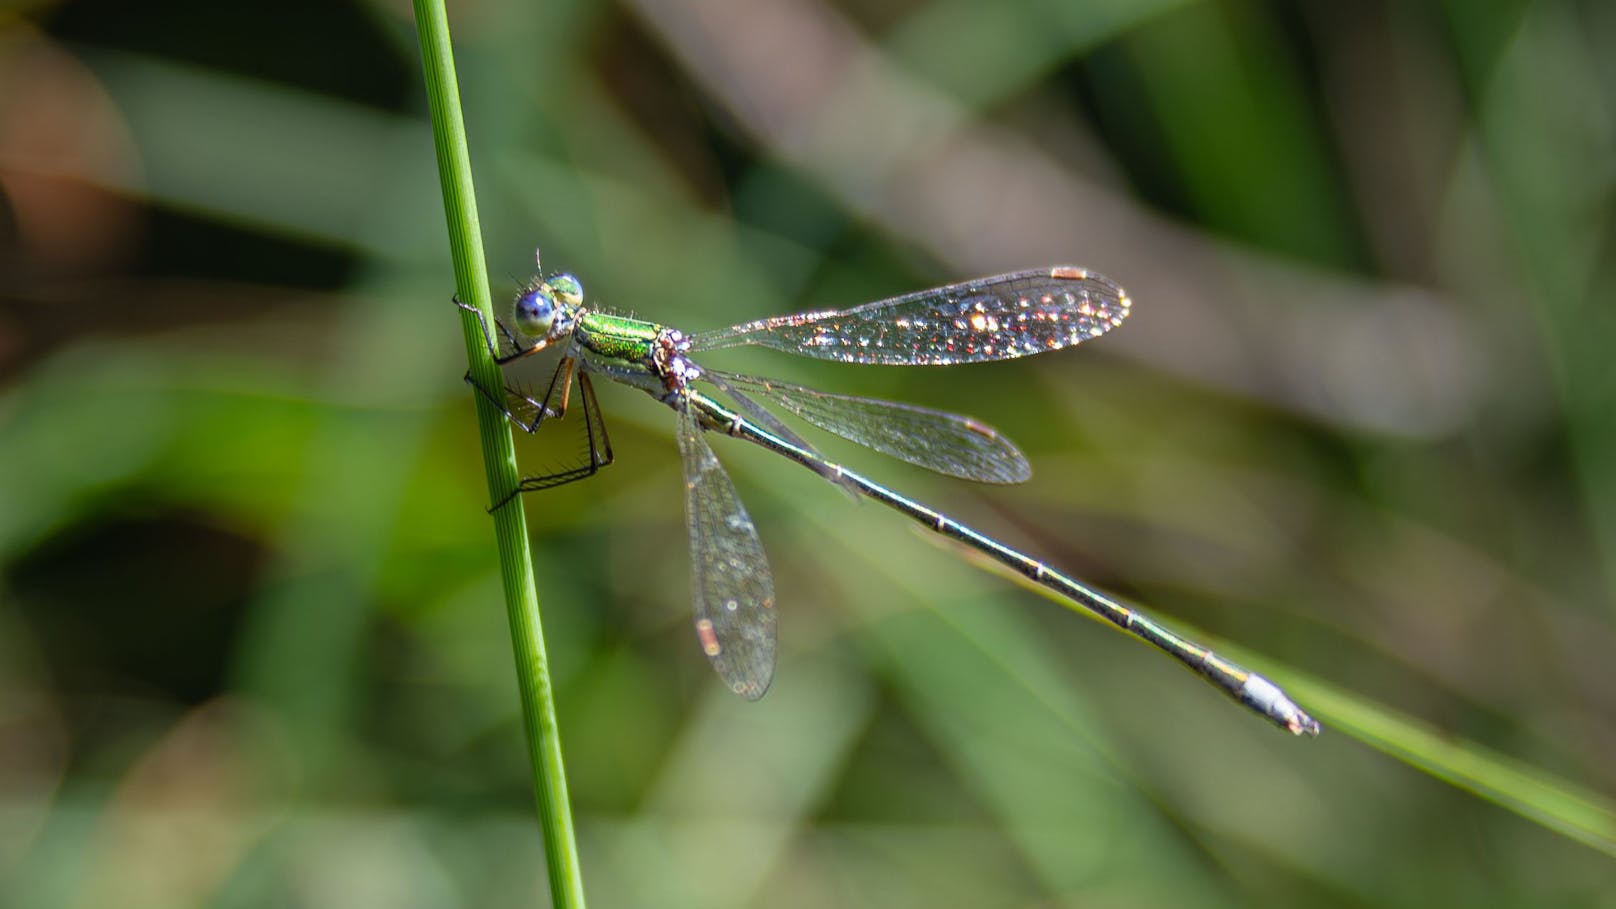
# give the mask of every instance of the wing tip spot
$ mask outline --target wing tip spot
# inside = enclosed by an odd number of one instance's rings
[[[990,439],[995,439],[999,438],[999,433],[992,427],[967,417],[963,419],[965,429]]]
[[[710,658],[719,656],[722,649],[718,641],[713,622],[704,618],[697,621],[695,627],[699,641],[704,653]]]

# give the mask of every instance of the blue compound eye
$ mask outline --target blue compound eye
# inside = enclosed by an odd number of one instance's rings
[[[583,291],[580,281],[574,276],[567,273],[560,273],[550,277],[546,284],[560,301],[571,306],[577,306],[581,304],[583,299]]]
[[[557,312],[557,306],[553,298],[543,290],[534,289],[526,292],[517,300],[515,308],[515,321],[518,328],[522,333],[530,337],[543,338],[548,336],[555,323]]]

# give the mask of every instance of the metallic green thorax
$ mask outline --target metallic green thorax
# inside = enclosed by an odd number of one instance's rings
[[[579,320],[574,330],[575,341],[603,358],[632,362],[643,362],[650,358],[654,341],[665,327],[652,322],[598,312],[586,312]]]

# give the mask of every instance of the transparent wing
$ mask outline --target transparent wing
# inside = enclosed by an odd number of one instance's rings
[[[770,318],[694,336],[692,351],[756,344],[811,357],[857,363],[896,365],[941,365],[1006,359],[1064,348],[1097,336],[1122,323],[1132,304],[1122,289],[1104,276],[1074,267],[1062,266],[983,278],[864,304],[850,309],[804,313]]]
[[[603,467],[611,464],[614,458],[606,428],[588,374],[579,370],[576,375],[580,391],[582,419],[561,420],[572,424],[574,437],[580,447],[574,456],[557,464],[552,464],[546,472],[522,477],[517,487],[517,493],[547,489],[592,476]],[[529,432],[536,432],[540,422],[566,416],[567,407],[565,390],[557,396],[554,380],[543,411],[544,417],[534,416],[532,423],[521,426]],[[507,389],[508,393],[537,406],[532,398]],[[563,366],[567,370],[571,375],[571,366]]]
[[[703,369],[702,378],[713,385],[736,403],[749,419],[780,438],[804,450],[817,454],[809,444],[772,414],[757,404],[730,383],[731,378],[748,381],[747,377]]]
[[[691,574],[697,639],[718,674],[733,691],[752,701],[763,696],[773,678],[776,648],[776,618],[771,576],[761,542],[727,475],[703,436],[696,415],[687,401],[679,403],[677,436],[685,478],[687,527],[691,548]]]
[[[982,482],[1006,484],[1025,482],[1031,475],[1030,465],[1020,451],[992,428],[963,416],[896,402],[828,393],[771,379],[718,372],[727,388],[740,388],[767,399],[816,426],[871,449],[944,474]]]
[[[753,401],[738,388],[731,384],[729,380],[734,379],[752,383],[754,387],[761,387],[761,381],[742,376],[703,369],[702,378],[713,385],[736,403],[749,419],[777,437],[813,455],[815,460],[809,465],[829,481],[845,486],[845,481],[835,467],[807,442],[773,415]],[[856,491],[849,486],[848,491],[856,496]]]

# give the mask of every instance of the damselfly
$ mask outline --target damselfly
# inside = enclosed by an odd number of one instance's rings
[[[561,349],[559,364],[541,398],[509,385],[499,397],[479,388],[527,433],[566,413],[575,377],[581,391],[583,451],[577,462],[547,475],[525,478],[511,496],[585,478],[613,460],[589,377],[596,373],[645,391],[677,413],[676,436],[683,466],[696,633],[700,646],[728,687],[749,700],[761,697],[773,678],[776,649],[776,617],[771,575],[757,531],[703,433],[710,430],[744,439],[789,458],[857,494],[873,499],[1001,563],[1180,661],[1234,699],[1293,733],[1316,735],[1320,727],[1274,684],[1038,561],[911,499],[827,460],[749,396],[766,398],[804,421],[872,449],[948,475],[989,483],[1018,483],[1030,478],[1030,466],[1019,450],[990,427],[962,416],[900,403],[816,391],[793,384],[712,370],[692,361],[694,353],[743,345],[757,345],[816,358],[863,364],[946,365],[1007,359],[1069,347],[1103,334],[1125,319],[1132,303],[1115,282],[1080,268],[1061,266],[978,279],[856,306],[769,318],[692,336],[667,326],[609,313],[586,305],[582,284],[569,273],[539,274],[518,292],[514,310],[515,332],[497,320],[498,338],[481,322],[491,353],[501,366],[555,346]],[[700,388],[702,382],[730,400],[727,406]]]

